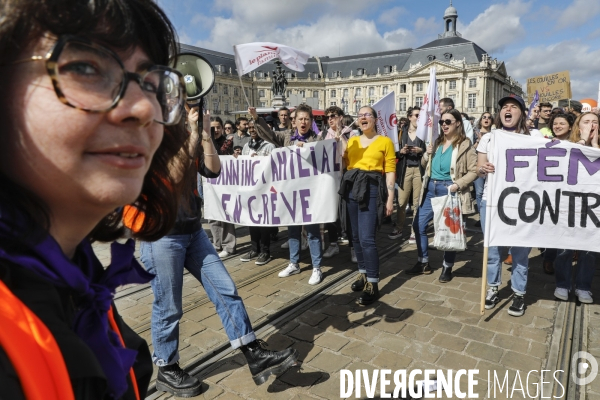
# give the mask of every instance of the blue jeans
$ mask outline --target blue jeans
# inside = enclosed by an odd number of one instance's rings
[[[191,234],[166,236],[154,242],[141,242],[141,259],[148,271],[156,275],[151,282],[154,298],[151,320],[152,342],[154,348],[153,361],[159,366],[169,365],[178,361],[179,321],[183,313],[182,306],[183,270],[187,269],[203,286],[209,299],[215,306],[231,344],[234,349],[253,342],[256,338],[244,305],[234,283],[203,229]]]
[[[320,224],[312,224],[303,226],[307,232],[308,237],[308,241],[312,262],[313,268],[320,268],[322,256],[322,246],[320,230]],[[291,263],[298,264],[300,258],[301,242],[301,236],[302,226],[298,225],[294,226],[289,226],[288,229],[290,260]]]
[[[476,199],[477,208],[480,213],[481,211],[481,202],[483,194],[485,183],[485,178],[478,177],[473,183],[474,187],[475,187]]]
[[[594,252],[584,251],[578,251],[577,267],[578,269],[575,284],[576,289],[586,291],[591,291],[591,284],[595,271],[595,264],[596,256]],[[555,263],[556,285],[559,288],[570,290],[572,285],[572,263],[574,250],[558,250],[558,252]]]
[[[513,247],[510,248],[510,254],[512,255],[511,282],[512,290],[519,295],[525,295],[527,283],[529,255],[531,248],[527,247]],[[498,287],[502,284],[501,275],[502,260],[500,253],[504,251],[504,247],[492,246],[488,248],[488,255],[487,276],[488,286]],[[485,232],[486,214],[486,200],[482,200],[481,205],[481,223],[483,231]]]
[[[448,187],[454,183],[450,180],[446,181],[436,181],[430,179],[424,194],[424,199],[422,204],[418,209],[413,221],[413,228],[415,235],[419,260],[424,263],[428,261],[428,247],[427,226],[429,222],[433,220],[434,215],[431,202],[431,198],[446,196],[448,195]],[[444,266],[452,267],[455,261],[456,251],[444,251]]]
[[[366,196],[369,200],[366,208],[362,209],[357,201],[353,197],[352,190],[348,190],[346,199],[348,215],[352,231],[353,243],[358,264],[358,269],[360,273],[366,274],[368,282],[379,283],[379,258],[375,239],[377,227],[377,206],[378,186],[370,182]]]

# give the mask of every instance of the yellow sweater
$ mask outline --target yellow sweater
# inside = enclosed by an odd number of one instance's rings
[[[361,147],[360,136],[355,136],[349,139],[344,157],[348,171],[355,168],[367,171],[392,172],[396,172],[396,159],[394,146],[392,140],[385,136],[380,136],[368,146],[365,148]]]

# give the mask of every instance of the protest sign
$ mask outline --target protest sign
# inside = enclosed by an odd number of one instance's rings
[[[204,205],[204,215],[206,219],[215,220],[250,226],[286,226],[333,222],[338,218],[338,193],[341,177],[341,156],[337,142],[332,139],[310,143],[305,143],[303,147],[292,146],[273,150],[269,156],[261,157],[239,156],[221,156],[221,172],[218,178],[203,178]]]
[[[556,73],[533,77],[527,79],[527,84],[528,102],[531,103],[533,101],[536,90],[539,92],[539,103],[550,102],[566,98],[571,98],[571,92],[569,71],[564,71]]]
[[[495,167],[495,173],[488,175],[485,246],[518,246],[597,251],[597,230],[600,226],[600,154],[600,150],[567,142],[555,141],[493,130],[491,148],[488,157]]]
[[[377,118],[376,122],[377,128],[377,132],[382,135],[389,137],[392,141],[394,143],[395,151],[399,151],[397,124],[397,118],[395,110],[395,95],[393,90],[372,106],[377,113]]]

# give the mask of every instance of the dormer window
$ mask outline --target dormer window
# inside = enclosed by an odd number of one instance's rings
[[[225,66],[223,65],[215,65],[215,67],[217,71],[217,72],[221,72],[221,73],[225,72]]]
[[[357,76],[361,76],[365,74],[365,69],[363,68],[358,68],[357,71]]]
[[[436,59],[435,55],[428,55],[427,57],[429,61],[432,61]]]
[[[259,78],[263,78],[265,77],[265,73],[263,71],[259,71],[258,70],[257,75]]]
[[[388,74],[392,72],[392,67],[388,65],[386,65],[385,67],[384,65],[383,72],[384,74]]]
[[[447,60],[451,60],[452,58],[452,54],[450,53],[446,53],[445,52],[444,57]]]

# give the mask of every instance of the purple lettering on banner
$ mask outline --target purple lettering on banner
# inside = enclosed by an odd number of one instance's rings
[[[280,174],[275,161],[273,157],[273,155],[270,156],[271,165],[272,181],[274,182],[278,182],[280,179]]]
[[[271,193],[271,219],[273,224],[276,225],[280,224],[280,219],[279,217],[275,215],[277,204],[276,206],[277,198],[277,194],[275,193]]]
[[[295,179],[294,160],[293,154],[293,150],[290,149],[290,160],[289,158],[290,164],[290,171],[291,179]]]
[[[287,171],[286,167],[287,161],[287,155],[286,151],[282,151],[277,153],[277,160],[278,164],[279,176],[283,178],[280,179],[287,180]]]
[[[327,168],[327,172],[330,173],[329,157],[325,147],[323,147],[322,161],[321,168],[321,173],[324,173],[325,167]]]
[[[259,219],[255,220],[252,211],[252,203],[256,198],[256,196],[251,196],[248,200],[248,208],[249,216],[251,220],[254,224],[260,224],[261,219],[262,215],[260,214],[259,213],[258,218]]]
[[[230,185],[232,184],[233,164],[233,160],[229,160],[229,163],[224,163],[226,167],[226,174],[225,181],[225,185]]]
[[[262,194],[263,212],[263,217],[264,215],[263,222],[264,225],[269,224],[269,213],[268,206],[269,196],[266,194]]]
[[[222,184],[223,172],[221,167],[221,172],[220,170],[219,175],[216,179],[216,183],[215,181],[214,184],[218,185]]]
[[[537,175],[538,181],[543,182],[562,182],[564,179],[563,175],[547,175],[547,168],[556,167],[560,166],[558,160],[548,160],[548,157],[563,157],[567,154],[567,150],[564,148],[540,148],[538,151],[538,158]]]
[[[233,184],[237,186],[239,186],[239,182],[240,172],[239,174],[240,168],[240,160],[238,159],[236,159],[235,165],[236,165],[234,174],[233,175]]]
[[[251,186],[252,182],[253,175],[252,166],[252,162],[247,160],[246,161],[246,167],[245,171],[246,178],[245,176],[246,186]]]
[[[261,175],[262,175],[262,180],[263,184],[267,184],[266,183],[265,177],[264,170]]]
[[[318,169],[317,164],[315,151],[314,147],[311,147],[310,152],[311,150],[311,157],[313,169],[313,175],[317,176],[318,174]]]
[[[312,215],[308,213],[309,203],[308,199],[306,198],[310,198],[310,189],[303,189],[299,190],[301,202],[302,210],[303,222],[306,223],[310,223],[312,220]]]
[[[593,161],[589,160],[587,156],[579,149],[571,149],[569,161],[568,175],[567,180],[568,185],[577,185],[578,181],[578,166],[580,162],[583,165],[590,176],[596,174],[600,169],[600,157]]]
[[[225,212],[225,214],[227,221],[229,221],[231,220],[227,211],[227,201],[228,203],[231,198],[231,195],[229,194],[223,194],[222,197],[222,207]]]
[[[256,161],[252,162],[251,170],[252,186],[255,186],[258,182],[258,180],[255,181],[254,178],[254,171],[256,164],[258,164],[261,162],[259,161]]]
[[[515,157],[520,156],[536,156],[538,150],[534,149],[507,149],[506,152],[506,160],[507,164],[506,177],[507,182],[515,182],[515,168],[525,168],[529,166],[529,161],[519,161],[515,160]]]
[[[235,223],[239,223],[240,221],[241,214],[242,210],[242,204],[241,195],[238,195],[237,200],[236,198],[236,203],[234,208],[233,217]]]
[[[296,210],[296,191],[293,191],[293,207],[291,207],[283,192],[280,192],[283,201],[291,216],[293,221],[295,222]]]
[[[297,158],[298,170],[299,178],[306,177],[310,176],[309,168],[303,168],[302,165],[301,149],[297,147],[296,152]]]
[[[337,142],[334,142],[333,145],[333,153],[334,167],[334,171],[339,171],[341,170],[339,161],[338,163],[337,160],[338,160],[337,153]]]

